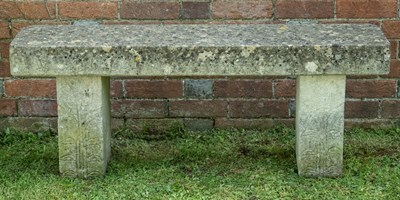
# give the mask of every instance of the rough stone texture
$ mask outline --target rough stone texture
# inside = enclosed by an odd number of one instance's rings
[[[188,80],[184,80],[184,96],[187,98],[200,98],[198,99],[212,98],[213,96],[213,81],[211,80],[198,80],[186,79]]]
[[[343,152],[344,111],[345,91],[345,76],[341,75],[332,75],[330,76],[299,76],[297,79],[297,90],[296,103],[296,154],[298,171],[299,175],[316,177],[321,176],[331,176],[333,177],[340,176],[342,172]]]
[[[184,127],[186,130],[193,131],[205,131],[213,129],[214,124],[214,120],[212,119],[192,119],[188,118],[183,120]]]
[[[111,76],[118,75],[123,76],[130,75],[134,76],[217,75],[285,75],[340,74],[383,74],[388,72],[390,59],[389,43],[377,26],[364,24],[293,25],[257,25],[140,25],[78,26],[35,26],[22,30],[11,44],[10,57],[13,75],[28,76],[89,75]]]
[[[107,163],[111,157],[110,140],[110,117],[109,78],[101,77],[57,77],[58,121],[59,149],[59,161],[60,173],[65,176],[86,178],[91,177],[102,176],[105,174]]]

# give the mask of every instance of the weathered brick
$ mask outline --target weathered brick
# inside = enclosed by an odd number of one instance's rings
[[[167,101],[165,100],[114,100],[111,104],[111,115],[114,117],[138,118],[161,118],[166,117],[168,113],[167,110]]]
[[[0,59],[9,58],[9,52],[10,42],[6,41],[0,41]]]
[[[50,117],[57,116],[57,101],[55,100],[20,100],[18,103],[18,112],[19,116],[29,116],[46,117]]]
[[[170,103],[170,116],[175,117],[217,117],[226,116],[227,114],[227,103],[226,101],[218,100],[171,100]]]
[[[378,116],[379,106],[379,102],[377,101],[348,101],[346,102],[345,103],[345,117],[348,118],[377,118]]]
[[[52,79],[41,79],[37,80],[31,79],[20,79],[16,80],[8,80],[4,81],[5,94],[6,96],[15,97],[48,97],[52,98],[56,97],[56,81]]]
[[[121,80],[112,80],[110,86],[110,96],[114,98],[124,97],[123,96],[123,88],[122,84],[123,84]]]
[[[121,6],[121,18],[128,19],[175,19],[179,17],[179,7],[178,2],[138,2],[126,1],[122,1]]]
[[[391,59],[396,59],[398,54],[398,48],[399,42],[396,40],[390,40],[390,45]]]
[[[3,59],[1,60],[0,61],[0,77],[9,77],[11,76],[10,71],[10,64],[8,60],[7,59]]]
[[[45,19],[54,18],[56,14],[56,6],[55,2],[43,1],[37,1],[33,2],[18,2],[17,5],[19,10],[22,14],[25,19]]]
[[[58,4],[58,8],[59,16],[62,18],[67,18],[88,19],[114,19],[118,17],[118,9],[117,2],[59,2]]]
[[[257,129],[257,128],[261,129],[270,128],[274,126],[274,122],[273,119],[269,118],[257,119],[250,119],[230,118],[216,118],[215,121],[215,128],[219,128],[224,129],[230,128],[249,129]]]
[[[22,13],[19,9],[16,2],[12,1],[0,1],[0,19],[10,19],[19,18],[23,18],[23,14]]]
[[[187,118],[183,120],[183,122],[185,130],[194,131],[203,131],[212,130],[214,127],[214,120],[212,119],[191,118],[190,118]]]
[[[142,132],[149,132],[151,131],[155,137],[159,137],[163,135],[157,135],[159,134],[163,134],[168,130],[174,129],[177,127],[183,127],[183,120],[174,118],[175,119],[168,118],[164,118],[162,119],[127,119],[126,122],[126,128],[128,128],[131,130]]]
[[[271,0],[263,1],[244,1],[246,2],[237,1],[215,0],[213,3],[213,18],[234,19],[238,19],[261,18],[268,18],[272,17],[273,9],[273,5]]]
[[[26,131],[30,131],[36,133],[38,132],[49,131],[56,133],[57,131],[57,118],[55,117],[50,118],[38,117],[6,117],[8,118],[4,118],[0,119],[0,128],[12,127],[19,130]]]
[[[214,82],[214,89],[215,97],[222,97],[235,98],[246,97],[253,98],[272,97],[272,82],[269,80],[219,80]]]
[[[368,129],[387,128],[392,128],[395,122],[395,120],[385,119],[345,119],[345,128],[351,129],[352,128],[361,128]]]
[[[400,114],[400,101],[398,100],[387,100],[382,102],[382,109],[381,114],[382,118],[399,118]]]
[[[0,21],[0,39],[10,38],[10,33],[9,26],[8,22],[4,22]]]
[[[189,19],[201,19],[210,18],[210,3],[208,2],[182,2],[182,18]]]
[[[391,97],[395,97],[396,93],[396,81],[394,80],[347,80],[346,87],[346,97],[355,98],[376,98]]]
[[[276,0],[275,14],[277,18],[334,18],[334,4],[333,0],[290,0],[292,1],[284,0]]]
[[[400,37],[400,21],[396,20],[386,20],[388,21],[383,21],[382,25],[382,29],[385,34],[386,37],[390,39],[399,39]]]
[[[389,74],[385,75],[381,75],[380,77],[389,78],[400,78],[400,60],[395,59],[391,59],[390,64],[390,70]]]
[[[179,98],[183,96],[183,86],[182,81],[178,80],[126,80],[125,85],[126,97],[131,98]]]
[[[336,5],[336,16],[339,18],[388,18],[397,17],[397,0],[337,0]]]
[[[236,118],[247,118],[270,117],[281,117],[285,118],[289,117],[289,112],[288,101],[280,100],[235,100],[229,102],[230,116]]]
[[[276,80],[274,85],[275,89],[275,97],[295,97],[296,95],[296,80],[291,80],[287,79],[285,80]]]
[[[0,116],[16,116],[17,114],[17,105],[16,100],[10,99],[0,99]]]
[[[212,98],[213,96],[213,81],[211,80],[200,80],[186,79],[188,80],[184,80],[184,96],[187,98],[197,98],[201,99],[208,98]]]

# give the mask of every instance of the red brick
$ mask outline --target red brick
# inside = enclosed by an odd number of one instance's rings
[[[346,97],[355,98],[376,98],[391,97],[395,97],[396,93],[396,81],[394,80],[347,80],[346,87]]]
[[[139,118],[162,118],[166,117],[168,113],[167,106],[167,101],[165,100],[116,100],[111,102],[111,115],[114,117]]]
[[[271,128],[275,125],[273,119],[269,118],[261,119],[243,119],[235,118],[237,119],[227,118],[216,118],[215,121],[215,128],[220,128],[225,129],[230,128],[249,129],[255,129],[259,128],[260,129]]]
[[[286,118],[289,117],[289,109],[287,101],[277,100],[239,100],[235,101],[229,101],[230,117],[247,118],[270,117],[282,117]]]
[[[208,2],[182,2],[182,18],[189,19],[201,19],[210,18],[210,3]]]
[[[219,0],[213,2],[213,17],[216,18],[232,19],[257,18],[268,18],[272,17],[273,10],[273,6],[272,1],[248,1],[244,2],[236,1],[223,1]]]
[[[275,97],[295,97],[296,95],[296,80],[276,80],[275,83]]]
[[[0,58],[9,58],[9,52],[10,42],[6,41],[0,41]]]
[[[377,101],[348,101],[346,102],[345,103],[345,117],[348,118],[377,118],[378,116],[379,106],[379,102]]]
[[[226,101],[216,100],[171,100],[170,103],[170,116],[175,117],[219,117],[226,116],[227,114],[227,103]]]
[[[57,116],[57,104],[56,100],[20,100],[18,103],[18,110],[19,116],[33,116],[48,117],[52,117]]]
[[[110,86],[110,96],[115,98],[122,97],[123,97],[123,88],[122,83],[123,85],[122,81],[118,80],[112,80]]]
[[[100,19],[98,18],[107,19],[113,19],[118,17],[118,11],[117,2],[59,2],[58,5],[59,16],[62,18],[66,18],[89,19]]]
[[[12,1],[0,1],[0,19],[8,19],[19,18],[23,18],[23,14],[19,9],[17,3]]]
[[[214,93],[215,97],[228,97],[233,98],[244,97],[255,98],[268,97],[272,97],[272,82],[268,80],[221,80],[214,82]]]
[[[9,26],[8,22],[1,22],[0,20],[0,39],[10,38],[10,33]]]
[[[388,18],[397,17],[397,0],[337,0],[336,5],[336,16],[339,18]]]
[[[391,59],[390,66],[390,71],[388,75],[382,75],[379,77],[390,78],[400,78],[400,60],[395,59]]]
[[[179,98],[183,96],[183,86],[182,81],[170,80],[162,81],[164,80],[126,80],[125,85],[126,97],[133,98]]]
[[[17,114],[17,105],[16,100],[10,99],[0,99],[0,116],[16,116]]]
[[[179,17],[179,7],[178,2],[139,2],[123,1],[121,5],[121,18],[128,19],[175,19]]]
[[[398,50],[398,41],[396,40],[390,40],[390,45],[391,59],[395,59],[397,58]]]
[[[56,10],[55,5],[57,5],[53,2],[42,1],[39,1],[35,2],[18,2],[18,8],[20,12],[21,12],[25,19],[45,19],[54,18],[56,14]]]
[[[334,18],[334,5],[333,0],[290,0],[292,1],[284,0],[277,0],[276,3],[275,14],[277,18]]]
[[[400,101],[396,100],[392,100],[388,101],[383,101],[382,104],[382,109],[381,114],[382,118],[399,118],[400,116]]]
[[[56,97],[56,81],[51,79],[41,79],[37,80],[31,79],[19,79],[17,80],[8,80],[4,81],[4,85],[5,93],[6,96],[17,97],[49,97],[53,98]]]
[[[391,20],[389,21],[383,21],[382,25],[382,29],[385,34],[386,37],[390,39],[399,39],[400,37],[400,21],[395,20]]]
[[[10,64],[8,60],[4,59],[3,58],[0,62],[0,77],[9,77],[11,76],[10,71]]]

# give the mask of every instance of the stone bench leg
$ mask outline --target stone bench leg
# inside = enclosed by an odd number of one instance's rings
[[[332,177],[340,176],[342,172],[343,152],[344,111],[345,93],[345,87],[346,77],[343,75],[327,75],[323,76],[297,76],[297,83],[296,110],[296,152],[298,172],[301,175],[315,177],[325,176]]]
[[[57,77],[58,122],[59,148],[59,161],[60,173],[65,176],[86,178],[90,177],[101,176],[105,174],[107,163],[110,159],[111,152],[110,145],[110,110],[109,87],[109,77],[73,76],[66,76],[64,77]]]

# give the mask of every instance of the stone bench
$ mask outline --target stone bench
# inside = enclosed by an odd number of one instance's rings
[[[296,117],[296,151],[298,174],[306,176],[338,176],[342,173],[345,88],[346,75],[358,75],[385,74],[389,72],[389,43],[378,27],[371,25],[342,24],[338,25],[259,25],[123,25],[107,26],[36,26],[25,28],[17,35],[11,44],[10,53],[11,71],[14,76],[37,77],[56,77],[57,86],[59,150],[60,173],[66,176],[77,177],[86,177],[101,176],[105,174],[107,163],[110,159],[110,117],[109,76],[259,76],[270,75],[297,76]]]

